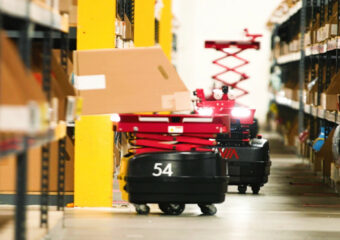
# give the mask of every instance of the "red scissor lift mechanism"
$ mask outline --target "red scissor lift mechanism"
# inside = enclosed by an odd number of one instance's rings
[[[248,91],[240,87],[239,84],[250,78],[247,74],[240,71],[239,68],[243,67],[249,63],[249,61],[239,55],[246,50],[251,49],[260,50],[260,43],[256,39],[263,36],[260,34],[250,34],[246,28],[245,30],[245,36],[251,39],[244,41],[205,41],[205,48],[212,48],[225,54],[225,55],[213,61],[212,63],[224,69],[223,71],[212,76],[212,80],[217,80],[223,84],[222,89],[223,94],[220,99],[216,99],[213,95],[210,98],[205,96],[203,89],[196,89],[195,94],[199,100],[196,104],[196,113],[201,109],[209,108],[213,110],[213,114],[227,114],[231,116],[231,140],[239,139],[241,143],[245,143],[250,136],[250,129],[254,127],[254,121],[255,109],[244,108],[240,108],[235,109],[235,101],[249,93]],[[241,61],[242,63],[232,67],[229,67],[221,61],[227,58],[234,58]],[[240,76],[238,80],[231,82],[223,79],[221,76],[232,72]],[[229,98],[228,93],[229,88],[237,89],[240,93],[232,99]],[[235,141],[230,141],[230,139],[224,139],[224,144],[235,144]],[[235,52],[228,51],[228,49],[237,49]],[[232,114],[234,110],[236,114]],[[249,114],[241,114],[245,112]]]
[[[125,114],[121,114],[119,123],[116,130],[119,132],[124,132],[129,134],[129,142],[133,147],[129,148],[129,152],[136,155],[139,154],[157,152],[174,152],[197,151],[202,152],[209,151],[213,151],[214,146],[216,146],[216,138],[217,134],[223,134],[228,136],[230,131],[230,121],[227,115],[204,116],[198,115],[161,115],[157,114],[151,115]]]
[[[225,69],[225,70],[212,76],[212,79],[222,82],[225,85],[232,88],[237,89],[242,92],[242,93],[235,97],[236,99],[246,95],[250,92],[238,86],[240,82],[247,80],[250,77],[244,73],[239,71],[238,69],[250,63],[244,58],[240,57],[239,55],[246,50],[251,49],[260,50],[260,42],[256,41],[257,37],[258,38],[263,36],[260,34],[250,34],[246,28],[245,31],[245,36],[251,38],[247,41],[205,41],[205,48],[212,48],[225,54],[225,55],[213,61],[212,63],[220,67]],[[221,78],[221,76],[228,73],[228,72],[232,72],[240,76],[239,80],[232,83],[226,81]],[[242,63],[238,65],[233,67],[229,67],[221,62],[223,60],[232,57],[238,60],[242,61]],[[230,48],[237,49],[236,51],[232,52],[227,51],[226,49],[232,49]]]

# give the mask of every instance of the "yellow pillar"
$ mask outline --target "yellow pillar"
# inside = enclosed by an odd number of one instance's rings
[[[96,49],[105,48],[115,48],[115,24],[116,0],[102,0],[98,1],[88,0],[79,0],[78,3],[78,14],[77,37],[77,49],[80,50]]]
[[[159,42],[164,52],[170,61],[171,61],[172,43],[172,5],[171,0],[163,0],[164,7],[163,8],[161,12],[161,16],[159,28]]]
[[[134,45],[137,47],[141,47],[154,46],[155,44],[155,0],[135,0],[134,19]]]
[[[114,138],[112,128],[112,122],[109,116],[82,116],[80,120],[76,122],[75,137],[75,179],[74,196],[75,206],[82,207],[112,207],[113,179],[113,144]]]
[[[113,199],[113,136],[112,123],[109,116],[82,116],[80,120],[76,122],[75,131],[75,183],[74,196],[75,206],[84,207],[111,207]],[[114,48],[115,44],[115,14],[116,0],[103,0],[99,1],[87,0],[82,0],[78,2],[77,50],[82,50],[95,49]]]

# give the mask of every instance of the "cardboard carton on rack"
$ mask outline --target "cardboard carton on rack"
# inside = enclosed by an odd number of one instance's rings
[[[321,94],[321,107],[322,105],[323,109],[330,110],[338,110],[338,106],[337,101],[338,103],[337,97],[339,93],[340,95],[340,73],[336,73],[338,74],[334,75],[329,86],[324,93]]]
[[[0,106],[1,111],[0,118],[0,131],[5,131],[25,133],[29,132],[34,133],[45,131],[47,126],[48,117],[46,113],[47,111],[47,104],[46,99],[42,91],[41,87],[34,78],[32,74],[27,70],[22,61],[14,44],[7,37],[5,33],[1,33],[1,53],[3,61],[1,61],[1,71]]]
[[[54,118],[52,119],[56,122],[61,121],[66,121],[67,115],[66,110],[67,112],[68,96],[75,96],[75,91],[69,80],[69,76],[62,67],[60,63],[60,50],[52,50],[51,69],[51,104],[53,108],[53,114]],[[33,69],[35,74],[38,78],[42,79],[42,49],[38,45],[34,47],[33,54]],[[72,69],[72,65],[68,67]]]

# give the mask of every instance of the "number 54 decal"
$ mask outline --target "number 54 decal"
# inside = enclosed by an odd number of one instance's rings
[[[162,175],[168,175],[170,178],[173,174],[172,169],[172,165],[173,164],[169,163],[164,167],[163,163],[155,163],[154,166],[154,172],[152,174],[153,176],[158,177]]]

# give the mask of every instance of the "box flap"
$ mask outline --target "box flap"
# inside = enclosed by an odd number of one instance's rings
[[[340,93],[340,72],[339,72],[335,75],[334,75],[329,86],[326,91],[326,94],[336,94]]]

